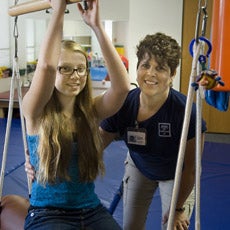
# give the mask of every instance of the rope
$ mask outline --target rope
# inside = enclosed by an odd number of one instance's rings
[[[195,81],[194,80],[197,75],[197,64],[200,51],[200,43],[196,44],[195,42],[195,50],[192,65],[192,69],[190,77],[190,86],[188,90],[188,94],[186,103],[184,119],[182,130],[182,133],[180,142],[180,146],[179,150],[177,163],[175,175],[174,186],[173,190],[169,216],[167,230],[172,230],[174,225],[174,221],[176,205],[178,198],[179,189],[180,185],[181,178],[183,165],[184,160],[185,150],[187,139],[188,130],[190,119],[191,111],[194,95],[194,90],[191,86],[191,83]]]
[[[204,91],[202,87],[199,87],[199,90],[196,91],[196,112],[197,110],[196,119],[196,166],[195,187],[195,198],[196,196],[195,204],[195,228],[196,230],[200,230],[200,222],[201,224],[200,217],[200,188],[201,180],[200,182],[201,174],[201,165],[202,145],[202,141],[201,143],[202,138],[201,134],[202,130],[202,99],[205,99],[205,95]],[[201,31],[201,37],[205,37],[206,33],[207,21],[208,17],[206,9],[207,9],[207,1],[205,1],[205,6],[201,7],[203,12],[203,17]],[[200,71],[204,70],[204,65],[199,65],[201,64],[197,63],[197,76],[202,72]],[[200,55],[204,56],[204,45],[205,45],[204,41],[201,41],[201,44]]]
[[[6,162],[8,149],[9,139],[11,127],[12,119],[13,106],[14,92],[14,79],[12,75],[10,90],[10,97],[9,106],[7,122],[5,137],[4,145],[3,149],[2,160],[1,172],[0,177],[0,198],[2,198],[2,194],[4,178]]]
[[[200,25],[200,19],[202,11],[204,13],[202,25],[202,29],[201,33],[204,37],[206,30],[207,14],[206,10],[207,4],[207,0],[205,1],[205,5],[201,8],[201,0],[199,0],[198,6],[198,10],[196,23],[195,36],[195,42],[193,45],[193,54],[192,67],[191,71],[187,98],[185,110],[184,120],[183,124],[179,150],[177,163],[175,175],[174,186],[173,190],[169,216],[167,230],[171,230],[174,229],[174,225],[175,211],[178,198],[179,191],[182,173],[186,145],[189,125],[193,100],[195,93],[194,89],[191,85],[196,81],[196,77],[201,73],[201,67],[199,63],[199,58],[204,51],[204,42],[200,41],[199,37]],[[196,197],[196,210],[195,222],[196,230],[200,230],[200,187],[201,165],[201,155],[202,145],[201,140],[202,108],[202,104],[201,100],[202,96],[202,91],[198,90],[197,89],[196,96],[197,101],[196,106],[196,163],[195,161],[196,169],[195,181]]]
[[[15,41],[15,50],[13,64],[13,72],[11,80],[10,90],[10,94],[8,112],[7,122],[6,129],[4,145],[2,157],[2,162],[0,178],[0,200],[2,197],[2,193],[4,180],[6,163],[8,150],[10,133],[11,130],[12,120],[13,109],[14,99],[15,86],[16,86],[18,95],[20,114],[22,133],[25,157],[26,157],[28,150],[26,139],[26,132],[24,119],[22,109],[22,101],[21,82],[19,69],[18,58],[18,28],[17,24],[18,18],[16,15],[14,22],[14,32],[13,30]],[[27,177],[29,194],[30,194],[31,183],[29,179]],[[14,5],[16,5],[18,1],[16,0]]]

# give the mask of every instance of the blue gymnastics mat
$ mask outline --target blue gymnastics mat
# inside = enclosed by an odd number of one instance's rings
[[[201,217],[201,229],[208,230],[229,230],[229,224],[230,190],[230,145],[226,144],[209,142],[205,142],[204,151],[202,162],[201,189],[201,209],[200,213]],[[3,190],[3,196],[7,194],[15,194],[28,197],[28,193],[26,175],[24,169],[24,154],[21,130],[20,121],[19,119],[13,119],[11,129],[5,175]],[[107,207],[109,207],[121,183],[124,171],[124,162],[127,152],[127,148],[123,141],[115,141],[110,144],[104,152],[104,157],[106,168],[106,175],[102,178],[98,178],[95,183],[96,187],[96,191],[102,202]],[[146,230],[161,229],[161,208],[159,192],[157,192],[152,202],[149,212],[146,226]],[[2,158],[3,148],[5,136],[6,124],[6,119],[0,119],[0,161]],[[119,224],[122,225],[122,218],[123,212],[121,199],[116,208],[113,215]],[[190,227],[191,230],[195,229],[194,224],[195,226],[194,214],[193,214]]]

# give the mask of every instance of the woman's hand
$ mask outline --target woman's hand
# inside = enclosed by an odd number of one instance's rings
[[[177,230],[188,230],[189,228],[190,221],[188,220],[187,215],[182,211],[183,212],[179,212],[175,211],[174,224],[174,228],[172,229]],[[162,222],[162,224],[166,224],[168,221],[169,216],[169,212],[171,210],[168,210],[168,211],[164,216]]]
[[[25,171],[27,174],[27,176],[32,182],[35,178],[35,172],[34,168],[30,163],[30,158],[28,152],[26,156],[25,167]]]
[[[189,221],[185,213],[183,212],[177,212],[176,210],[175,214],[174,223],[174,230],[187,230],[189,227],[190,222]]]

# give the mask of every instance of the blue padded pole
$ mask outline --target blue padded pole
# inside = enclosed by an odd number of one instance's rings
[[[123,180],[122,183],[120,185],[119,189],[117,190],[111,203],[109,209],[110,214],[112,215],[114,212],[123,194]]]

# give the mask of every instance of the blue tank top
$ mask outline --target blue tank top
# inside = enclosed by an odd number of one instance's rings
[[[38,207],[53,207],[71,209],[94,208],[100,204],[100,201],[96,194],[94,190],[95,186],[93,182],[87,183],[83,183],[79,181],[79,174],[77,164],[77,145],[75,142],[73,145],[73,152],[69,168],[69,174],[71,178],[71,181],[59,182],[60,183],[41,185],[35,180],[32,184],[31,192],[30,205]],[[39,160],[38,157],[37,150],[39,139],[38,135],[28,135],[27,139],[30,155],[30,161],[36,170],[37,169]]]

